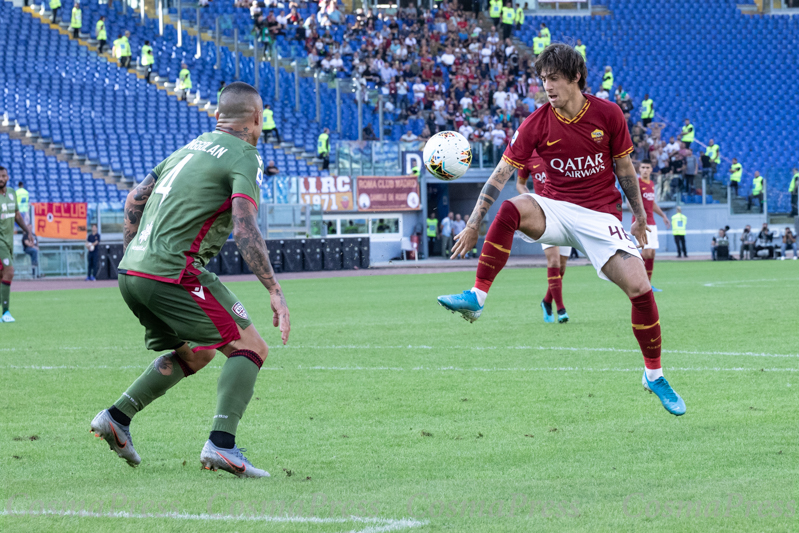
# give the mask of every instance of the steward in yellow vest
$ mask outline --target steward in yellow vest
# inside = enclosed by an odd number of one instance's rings
[[[602,89],[603,89],[609,92],[611,91],[614,83],[614,77],[610,66],[606,66],[604,74],[602,80]]]
[[[103,49],[107,44],[107,34],[105,26],[105,16],[101,16],[97,22],[95,27],[96,39],[98,42],[98,53],[103,54]]]
[[[682,132],[681,141],[682,142],[686,143],[686,147],[689,148],[695,137],[695,133],[694,128],[689,119],[685,118],[685,125],[682,127],[681,134]]]
[[[146,79],[147,83],[150,83],[150,78],[152,71],[152,66],[154,63],[154,59],[153,50],[150,45],[150,41],[147,39],[141,49],[141,63],[146,69]]]
[[[499,24],[501,15],[502,7],[502,0],[489,0],[489,15],[493,20],[494,26],[497,26]]]
[[[539,32],[538,36],[533,38],[533,52],[535,56],[541,54],[546,47],[545,40]]]
[[[72,12],[70,26],[72,30],[73,34],[73,38],[78,39],[79,37],[80,30],[82,26],[82,11],[79,3],[75,3]]]
[[[329,133],[329,129],[324,127],[323,133],[319,135],[317,143],[317,152],[319,156],[323,161],[323,170],[329,170],[329,154],[330,150]]]
[[[49,5],[52,13],[51,18],[51,23],[55,24],[56,23],[58,11],[62,5],[60,0],[50,0]]]
[[[520,29],[523,24],[525,20],[525,16],[524,11],[521,7],[517,7],[516,12],[516,20],[517,30]]]
[[[641,105],[641,116],[642,122],[644,127],[647,127],[649,123],[653,120],[654,114],[654,101],[646,93],[644,99]]]
[[[578,39],[577,44],[574,48],[583,58],[585,60],[587,59],[586,52],[586,46],[582,43],[580,39]]]
[[[507,39],[511,37],[513,27],[515,23],[516,18],[516,14],[514,9],[508,5],[502,7],[501,16],[501,20],[503,31],[503,39]]]
[[[738,187],[742,177],[742,165],[738,162],[737,158],[732,158],[732,164],[730,168],[730,180],[729,182],[730,188],[734,190],[736,196],[738,196]]]
[[[274,134],[277,138],[278,143],[282,143],[282,141],[274,119],[274,113],[271,109],[271,105],[266,104],[263,113],[263,118],[262,131],[264,142],[267,142],[269,135]]]

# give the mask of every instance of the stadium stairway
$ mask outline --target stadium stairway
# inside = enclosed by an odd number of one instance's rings
[[[275,160],[280,168],[284,168],[287,173],[297,175],[308,175],[311,168],[323,175],[327,175],[327,171],[320,171],[322,162],[314,153],[308,151],[309,145],[308,141],[302,149],[293,143],[285,142],[279,145],[262,143],[258,147],[265,160]],[[23,10],[41,23],[73,40],[72,35],[68,30],[68,23],[64,21],[55,24],[50,21],[51,14],[47,8],[47,3],[40,6],[25,7]],[[213,117],[217,107],[211,101],[197,98],[198,92],[184,103],[206,117]],[[119,61],[109,53],[97,54],[97,42],[82,32],[81,37],[77,40],[78,44],[114,65],[119,65]],[[154,71],[151,79],[155,82],[151,84],[167,97],[176,97],[175,85],[165,77],[159,75]],[[132,63],[127,71],[140,79],[144,79],[145,71]],[[200,35],[207,52],[215,41],[207,34]],[[186,25],[182,30],[188,35],[197,37],[197,30]],[[165,25],[177,32],[176,24],[165,15]],[[239,52],[246,57],[252,57],[253,51],[244,46]],[[87,10],[96,9],[98,6],[86,6],[84,10],[84,21],[87,21]],[[141,27],[131,24],[132,33],[143,30]],[[144,36],[151,39],[154,45],[156,36]],[[232,56],[232,48],[225,48]],[[196,86],[199,80],[192,78]],[[282,136],[286,137],[285,131],[281,131]],[[112,34],[109,30],[109,42]],[[312,145],[315,149],[315,137]],[[161,157],[167,157],[165,152]]]

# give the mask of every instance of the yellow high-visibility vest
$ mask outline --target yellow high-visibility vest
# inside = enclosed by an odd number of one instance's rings
[[[49,5],[51,10],[54,10],[60,8],[62,4],[61,4],[60,0],[50,0],[50,1]]]
[[[72,8],[72,15],[71,20],[70,27],[74,29],[80,29],[82,26],[82,12],[80,8]]]
[[[715,144],[712,146],[708,146],[706,149],[705,154],[711,161],[716,163],[716,164],[720,163],[719,145]]]
[[[761,194],[763,190],[763,178],[762,176],[758,176],[753,179],[753,189],[752,194],[756,196],[757,195]]]
[[[141,62],[143,66],[148,66],[154,63],[153,50],[151,46],[147,45],[143,45],[141,51]]]
[[[328,144],[329,135],[325,133],[319,134],[317,145],[317,150],[318,154],[322,155],[326,155],[329,151],[329,142]]]
[[[516,16],[514,9],[510,7],[503,7],[501,13],[502,20],[500,21],[504,24],[514,25]]]
[[[502,8],[502,0],[490,0],[490,5],[489,14],[491,18],[499,18],[501,14]]]
[[[274,112],[270,109],[264,109],[263,114],[263,121],[262,130],[270,130],[276,128],[276,124],[273,117]]]
[[[179,75],[179,79],[181,83],[181,89],[188,90],[192,88],[192,84],[189,70],[185,68],[180,71]]]
[[[735,164],[731,165],[730,169],[731,171],[730,181],[736,182],[740,182],[742,177],[742,166],[739,162]]]
[[[25,189],[21,187],[15,190],[18,209],[21,213],[27,213],[30,207],[29,198],[29,192]]]
[[[671,217],[672,225],[672,235],[686,235],[687,217],[681,213],[677,213]]]
[[[612,71],[604,73],[602,80],[602,88],[607,91],[611,91],[614,81],[614,77]]]
[[[544,37],[533,37],[533,51],[536,56],[542,53],[546,46]]]
[[[576,47],[575,45],[575,50],[582,56],[585,61],[586,57],[586,45],[577,45]]]
[[[103,41],[107,40],[107,35],[105,27],[105,23],[103,20],[99,20],[96,24],[96,38],[98,41],[103,40]]]
[[[550,31],[548,28],[544,28],[540,30],[540,32],[542,36],[545,40],[545,46],[549,46],[550,43],[551,45],[551,36]]]
[[[524,23],[525,17],[524,10],[520,7],[519,6],[516,10],[516,23],[520,25]]]
[[[654,105],[653,101],[650,97],[649,99],[642,101],[641,119],[652,119],[654,116]]]
[[[682,127],[682,134],[681,141],[686,143],[693,142],[695,137],[694,126],[690,123],[687,125]]]
[[[797,183],[799,180],[799,173],[797,173],[793,175],[793,176],[789,186],[789,193],[793,194],[797,194]]]

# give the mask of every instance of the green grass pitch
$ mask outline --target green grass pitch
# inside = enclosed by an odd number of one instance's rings
[[[570,267],[564,279],[564,298],[572,321],[565,325],[543,324],[539,304],[545,289],[546,269],[508,269],[496,280],[481,319],[472,325],[438,307],[434,298],[472,286],[472,272],[284,281],[292,319],[290,343],[283,348],[271,323],[267,293],[256,283],[230,283],[271,348],[236,440],[254,464],[271,472],[271,479],[245,480],[200,470],[199,453],[210,427],[222,354],[203,371],[183,381],[134,419],[133,440],[144,462],[132,470],[88,431],[92,416],[112,403],[157,355],[143,349],[143,331],[114,288],[11,294],[16,324],[0,324],[0,531],[471,531],[796,531],[799,514],[799,385],[797,336],[799,266],[788,262],[657,262],[654,279],[662,324],[665,374],[687,403],[687,415],[674,418],[641,386],[642,358],[630,328],[630,303],[618,288],[597,278],[591,267]]]

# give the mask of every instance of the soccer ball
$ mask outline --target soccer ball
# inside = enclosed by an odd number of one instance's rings
[[[437,178],[444,181],[451,181],[463,176],[468,169],[472,159],[472,153],[470,145],[467,139],[459,133],[454,131],[444,131],[436,134],[427,141],[423,154],[423,162],[428,171]]]

